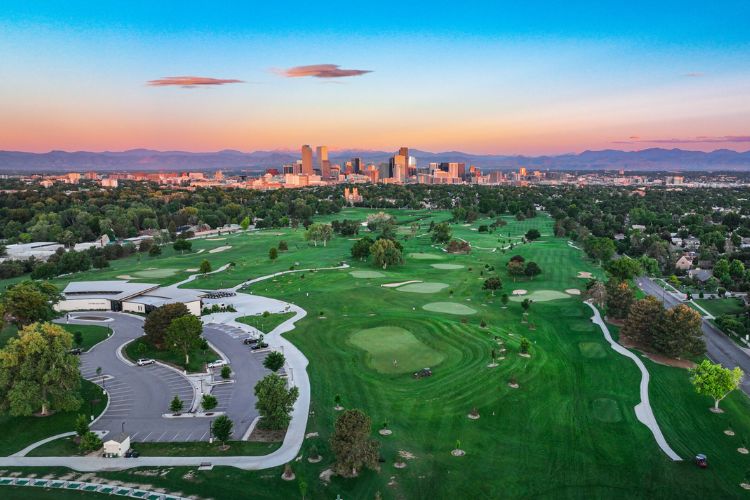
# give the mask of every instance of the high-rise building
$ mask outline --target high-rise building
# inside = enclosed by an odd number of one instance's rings
[[[317,157],[319,170],[322,178],[327,180],[330,176],[330,162],[329,162],[327,146],[318,146],[316,149],[316,153]]]
[[[307,175],[313,175],[313,173],[312,148],[308,145],[303,145],[301,149],[302,163],[302,174]]]
[[[527,176],[527,171],[526,167],[520,167],[518,172],[519,176],[523,177]]]
[[[351,159],[351,164],[353,172],[358,174],[363,172],[362,161],[362,159],[358,157]]]

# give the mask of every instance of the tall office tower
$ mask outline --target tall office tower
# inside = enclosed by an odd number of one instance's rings
[[[527,176],[527,171],[526,167],[520,167],[518,172],[519,176],[523,177]]]
[[[303,145],[301,149],[302,163],[302,174],[309,175],[313,175],[312,148],[308,145]]]
[[[351,163],[353,171],[353,172],[358,174],[363,172],[362,161],[362,159],[358,157],[351,159]]]
[[[318,146],[316,149],[316,153],[318,161],[318,164],[321,176],[324,179],[328,179],[330,176],[330,162],[329,162],[327,146]]]
[[[409,151],[408,147],[400,147],[399,152],[398,154],[407,158],[409,157]]]

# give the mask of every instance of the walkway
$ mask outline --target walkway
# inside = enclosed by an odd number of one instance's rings
[[[669,458],[674,461],[681,461],[682,459],[667,443],[657,422],[650,403],[649,398],[648,386],[650,379],[650,374],[641,360],[633,353],[613,340],[611,335],[597,308],[589,301],[584,302],[591,308],[594,314],[591,321],[600,327],[605,338],[616,352],[633,360],[640,370],[642,375],[640,386],[640,390],[641,402],[635,406],[635,413],[639,421],[649,428],[654,436],[658,445]]]

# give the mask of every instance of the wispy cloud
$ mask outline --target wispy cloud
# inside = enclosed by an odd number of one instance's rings
[[[337,78],[359,76],[372,72],[371,70],[347,69],[342,69],[339,65],[331,64],[318,64],[314,65],[298,66],[286,69],[278,70],[274,70],[275,73],[288,78],[308,77],[323,78]]]
[[[235,79],[220,79],[207,77],[185,76],[170,76],[146,82],[148,86],[162,87],[163,86],[178,86],[184,88],[189,88],[217,86],[226,84],[245,83],[241,80]]]
[[[682,76],[690,78],[699,78],[705,76],[705,73],[701,72],[687,72],[689,73],[684,73]]]
[[[663,144],[695,144],[718,143],[750,143],[750,136],[697,136],[689,138],[650,139],[641,139],[636,136],[632,136],[627,140],[613,141],[614,144],[629,144],[640,143]]]

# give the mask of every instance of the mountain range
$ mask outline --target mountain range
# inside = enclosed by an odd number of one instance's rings
[[[286,150],[243,152],[232,150],[199,153],[179,151],[160,151],[144,149],[134,149],[120,152],[53,151],[42,153],[0,151],[0,171],[7,173],[51,173],[65,171],[154,171],[195,170],[258,171],[294,162],[300,158],[299,152]],[[416,157],[419,167],[431,162],[463,162],[486,170],[524,167],[545,170],[590,170],[621,169],[633,171],[663,171],[672,170],[687,171],[718,170],[735,171],[750,170],[750,151],[740,152],[724,149],[706,152],[677,149],[651,148],[638,151],[603,150],[544,156],[474,154],[457,151],[433,152],[410,150],[410,154]],[[351,149],[331,151],[328,156],[333,163],[342,163],[354,157],[360,157],[366,163],[386,162],[393,152]]]

